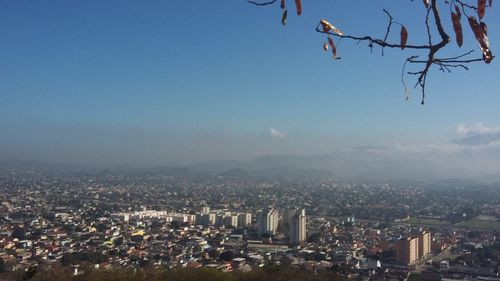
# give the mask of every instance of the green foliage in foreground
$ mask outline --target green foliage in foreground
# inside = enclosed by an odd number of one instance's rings
[[[181,269],[167,270],[155,268],[148,268],[135,270],[122,268],[106,270],[105,269],[97,270],[89,268],[85,269],[83,274],[74,277],[71,270],[58,266],[54,266],[49,269],[28,274],[15,273],[10,275],[0,276],[0,280],[19,281],[29,280],[36,281],[265,281],[269,280],[276,281],[344,281],[348,280],[331,271],[325,272],[311,272],[285,267],[272,266],[265,269],[258,269],[247,272],[237,272],[225,273],[217,270],[205,268],[195,270],[189,269]]]

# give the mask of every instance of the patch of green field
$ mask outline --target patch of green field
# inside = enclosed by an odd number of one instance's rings
[[[471,219],[473,220],[464,221],[456,224],[456,226],[468,227],[473,228],[483,229],[500,230],[500,222],[494,221],[481,220],[475,219]]]
[[[434,219],[428,219],[418,218],[412,217],[414,218],[411,218],[404,220],[405,223],[419,225],[445,225],[449,223],[447,222]]]

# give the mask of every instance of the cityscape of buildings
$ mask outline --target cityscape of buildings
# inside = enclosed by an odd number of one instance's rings
[[[496,280],[499,273],[500,243],[495,239],[500,228],[500,197],[494,184],[474,184],[474,188],[465,183],[442,184],[429,186],[393,183],[379,184],[353,184],[321,179],[300,181],[283,178],[258,179],[183,175],[156,172],[134,174],[115,172],[93,174],[55,173],[28,171],[1,171],[0,178],[0,267],[2,274],[47,268],[57,263],[81,273],[81,265],[91,264],[93,268],[139,268],[151,266],[173,269],[178,267],[191,269],[208,268],[223,271],[248,271],[273,265],[288,266],[308,271],[332,271],[353,279],[406,279],[413,274],[430,280],[459,279]]]

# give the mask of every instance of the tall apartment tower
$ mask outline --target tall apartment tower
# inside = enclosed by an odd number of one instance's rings
[[[419,237],[408,237],[406,238],[401,240],[397,242],[396,247],[396,261],[403,264],[409,264],[413,262],[418,259],[419,259]]]
[[[238,224],[243,227],[248,226],[252,224],[252,214],[250,213],[242,213],[238,215]]]
[[[259,215],[258,220],[258,233],[259,237],[261,237],[266,234],[271,235],[275,235],[279,220],[279,216],[277,211],[273,209],[270,210],[261,212]]]
[[[275,235],[279,224],[280,216],[279,211],[275,209],[273,209],[273,222],[274,234],[272,235]]]
[[[283,210],[282,222],[283,226],[287,233],[289,233],[290,229],[290,225],[293,217],[296,213],[297,212],[297,208],[287,208]]]
[[[203,207],[202,208],[202,214],[209,214],[210,212],[210,208],[211,207],[205,206]]]
[[[210,213],[208,214],[207,215],[207,225],[214,225],[216,222],[217,214],[215,213]]]
[[[238,228],[238,215],[231,215],[229,216],[225,216],[224,219],[224,225],[228,227]]]
[[[431,233],[429,232],[423,231],[419,236],[419,258],[420,258],[430,253],[431,251]]]
[[[306,220],[305,209],[300,209],[302,210],[297,211],[294,216],[290,219],[290,243],[298,243],[302,242],[306,240]]]

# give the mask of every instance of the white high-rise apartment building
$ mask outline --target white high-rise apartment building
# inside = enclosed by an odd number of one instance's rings
[[[261,212],[259,215],[258,220],[258,231],[259,237],[261,237],[265,234],[271,235],[275,235],[279,220],[279,215],[277,211],[278,210],[272,209],[270,210]]]
[[[306,236],[306,220],[305,209],[300,209],[302,210],[297,211],[290,221],[290,243],[299,243],[305,241],[307,237]]]

